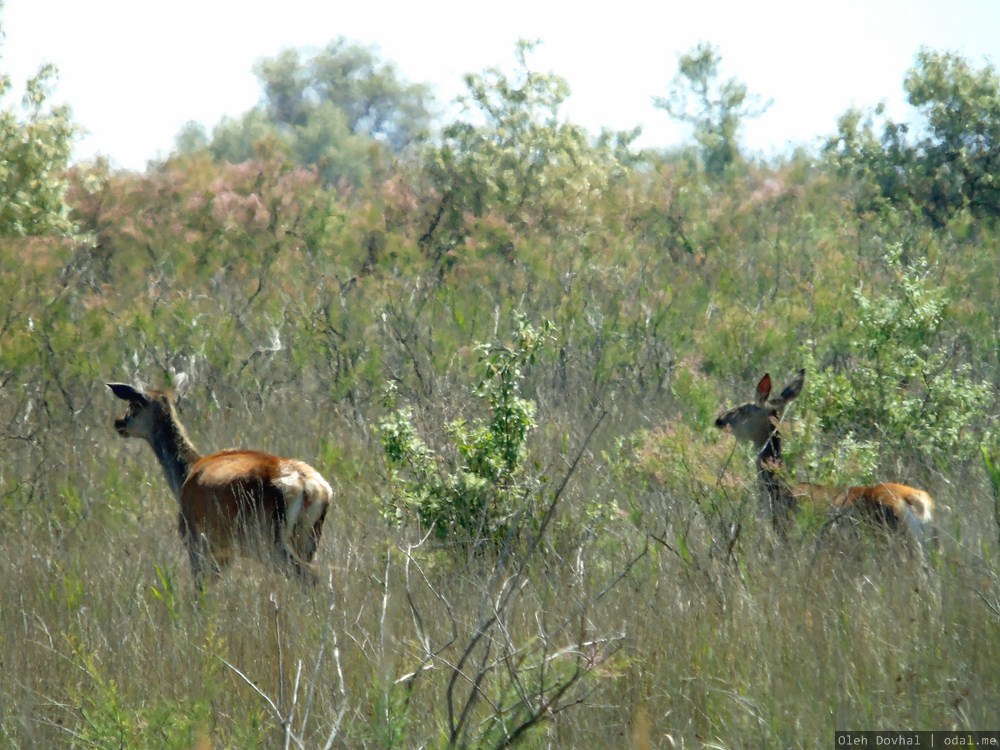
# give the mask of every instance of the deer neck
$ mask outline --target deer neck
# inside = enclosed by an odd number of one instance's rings
[[[179,421],[172,407],[158,423],[149,442],[165,474],[173,495],[179,499],[182,487],[189,474],[194,463],[201,457],[188,437],[184,428]]]
[[[769,511],[772,522],[779,532],[784,532],[791,514],[795,506],[795,500],[790,488],[783,475],[782,471],[784,466],[781,454],[781,436],[775,429],[758,453],[757,462],[758,477]]]

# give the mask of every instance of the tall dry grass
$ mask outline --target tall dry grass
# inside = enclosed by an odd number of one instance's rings
[[[725,488],[742,514],[742,532],[728,557],[711,544],[715,529],[683,492],[634,481],[609,470],[619,424],[611,423],[573,475],[544,552],[527,569],[501,619],[452,683],[455,667],[501,595],[510,570],[496,576],[495,559],[461,559],[422,547],[416,531],[389,529],[376,511],[384,473],[371,439],[349,416],[318,409],[269,412],[269,449],[313,459],[338,487],[318,558],[328,584],[309,590],[251,561],[240,561],[200,603],[194,594],[169,492],[148,448],[120,441],[107,424],[116,406],[108,402],[45,443],[24,464],[7,468],[31,479],[18,516],[5,518],[0,546],[0,657],[5,678],[0,685],[1,744],[11,747],[285,747],[441,747],[471,694],[471,680],[484,671],[460,746],[504,746],[498,718],[512,718],[520,689],[541,714],[537,726],[518,738],[527,747],[829,747],[835,729],[996,728],[1000,703],[1000,580],[990,518],[943,516],[944,546],[926,563],[906,548],[878,538],[816,541],[806,533],[788,548],[779,547],[753,513],[752,487]],[[192,410],[184,415],[200,447],[222,446],[232,421],[199,419]],[[550,711],[529,687],[565,676],[579,666],[585,673]],[[971,473],[951,479],[969,495],[989,496],[982,479]],[[596,498],[619,511],[588,522]],[[943,505],[949,505],[948,488],[934,488]]]

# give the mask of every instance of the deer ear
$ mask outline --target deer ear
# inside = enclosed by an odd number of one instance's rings
[[[797,397],[803,388],[805,375],[805,369],[801,369],[796,376],[783,390],[780,398],[783,403],[791,400]]]
[[[757,405],[762,407],[768,399],[772,389],[772,382],[769,374],[766,372],[757,385],[756,391]]]
[[[125,401],[134,402],[141,404],[145,404],[149,401],[146,395],[132,386],[127,384],[119,383],[105,383],[111,389],[115,396]]]

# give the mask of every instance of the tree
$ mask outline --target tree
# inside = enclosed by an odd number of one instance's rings
[[[92,249],[90,243],[80,241],[66,201],[66,173],[75,132],[68,107],[51,104],[50,87],[57,71],[49,64],[27,81],[20,105],[7,102],[13,84],[9,75],[0,75],[0,301],[0,390],[10,382],[20,383],[27,403],[49,402],[45,393],[46,383],[57,382],[59,390],[68,406],[72,401],[63,379],[75,365],[62,369],[52,366],[67,339],[76,339],[73,321],[63,318],[63,326],[53,323],[77,300],[70,291],[73,283],[85,277]],[[7,388],[0,399],[0,423],[12,425],[10,405],[15,403]],[[17,461],[5,455],[5,463]]]
[[[222,119],[208,139],[198,125],[188,124],[177,137],[177,147],[183,154],[207,147],[217,160],[239,163],[255,158],[261,141],[278,147],[299,163],[316,167],[328,184],[342,179],[355,184],[362,182],[383,151],[398,154],[426,137],[430,127],[429,94],[427,86],[404,83],[391,63],[381,63],[373,51],[338,38],[314,56],[304,58],[300,50],[285,50],[273,58],[263,60],[254,68],[263,91],[263,102],[239,117]]]
[[[64,199],[66,185],[64,174],[70,155],[74,131],[68,107],[50,105],[50,84],[56,73],[52,66],[46,65],[27,83],[20,107],[4,105],[0,113],[0,196],[0,238],[72,234],[73,228]],[[0,78],[0,100],[5,99],[13,86],[10,77],[3,74]]]
[[[837,134],[827,143],[826,152],[845,173],[853,175],[867,185],[875,197],[925,214],[934,223],[941,226],[963,209],[982,219],[1000,217],[1000,78],[989,63],[978,70],[958,55],[921,49],[904,82],[908,102],[921,113],[924,123],[920,128],[884,119],[879,134],[877,120],[853,109],[840,118]],[[884,113],[881,106],[873,112],[877,119]]]
[[[745,118],[760,116],[767,108],[768,104],[760,105],[758,98],[749,95],[746,85],[733,78],[719,84],[718,80],[721,57],[716,49],[710,45],[702,43],[679,59],[679,71],[672,84],[669,97],[653,97],[654,106],[664,110],[673,118],[693,126],[695,139],[701,151],[702,162],[706,173],[716,178],[724,176],[730,167],[740,160],[738,138],[740,126]]]
[[[296,51],[287,50],[276,57],[258,64],[256,71],[264,89],[266,110],[274,122],[292,126],[304,126],[327,102],[344,115],[347,128],[352,134],[367,136],[388,146],[393,152],[398,153],[426,136],[431,121],[428,106],[430,95],[426,85],[408,84],[402,81],[393,64],[380,62],[372,50],[350,43],[341,37],[331,42],[323,51],[303,62]]]
[[[422,249],[434,258],[442,258],[480,232],[475,241],[509,258],[529,232],[547,233],[551,236],[583,237],[595,221],[594,204],[604,196],[614,177],[623,174],[633,133],[606,134],[594,144],[584,129],[564,120],[560,108],[570,93],[566,80],[556,75],[532,70],[527,59],[536,43],[520,40],[516,49],[517,66],[512,75],[494,67],[465,77],[467,93],[460,101],[469,116],[445,126],[440,146],[430,152],[426,168],[432,191],[440,198],[421,241]]]

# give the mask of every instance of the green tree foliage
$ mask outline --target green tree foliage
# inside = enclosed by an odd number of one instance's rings
[[[679,68],[668,97],[653,97],[653,105],[664,110],[674,119],[692,126],[695,141],[698,145],[704,170],[711,177],[720,178],[740,162],[739,129],[746,118],[760,116],[768,106],[761,105],[758,99],[748,94],[747,86],[735,79],[719,82],[720,53],[712,46],[703,43],[679,58]]]
[[[465,118],[445,127],[440,145],[427,156],[426,168],[431,190],[438,199],[420,242],[433,258],[484,246],[500,257],[512,258],[518,245],[534,236],[572,235],[585,240],[597,221],[592,208],[623,171],[630,135],[607,136],[594,145],[583,128],[565,121],[559,109],[570,92],[563,78],[531,70],[527,57],[536,44],[521,40],[516,49],[517,68],[511,76],[497,68],[466,76]]]
[[[427,136],[430,120],[428,105],[430,96],[426,85],[404,83],[393,64],[381,62],[373,51],[338,38],[308,60],[301,61],[297,52],[287,51],[258,65],[257,73],[263,85],[267,110],[273,121],[293,126],[303,125],[313,116],[319,104],[327,102],[344,114],[348,131],[386,143],[396,154]]]
[[[7,101],[13,86],[9,75],[0,75],[0,388],[11,382],[26,383],[57,358],[53,348],[74,336],[76,322],[70,314],[72,304],[67,288],[78,278],[81,264],[90,252],[89,244],[77,232],[66,200],[67,182],[65,173],[75,131],[67,107],[51,104],[51,85],[57,71],[47,64],[27,82],[20,106]],[[36,386],[53,382],[54,378],[35,379]],[[31,395],[25,394],[14,402],[30,401]],[[80,372],[86,364],[78,363],[70,368]],[[0,406],[9,399],[0,398]]]
[[[427,86],[403,82],[394,65],[380,61],[373,51],[338,38],[318,53],[304,58],[299,50],[285,50],[273,58],[263,60],[254,68],[263,90],[263,102],[240,117],[223,119],[208,137],[198,124],[187,124],[176,140],[181,153],[207,146],[215,158],[237,164],[257,156],[261,142],[271,141],[283,148],[300,164],[315,166],[330,185],[342,179],[356,185],[364,181],[383,150],[398,154],[427,137],[430,125],[429,94]]]
[[[68,108],[50,104],[50,85],[56,74],[54,67],[44,66],[26,85],[21,107],[4,104],[0,112],[0,238],[70,234],[73,228],[64,199],[66,184],[63,174],[69,159],[74,131]],[[0,77],[0,102],[9,95],[13,84],[7,74]]]
[[[837,136],[828,142],[827,152],[845,172],[858,177],[870,187],[871,199],[880,199],[924,213],[937,225],[942,225],[965,209],[978,218],[996,218],[1000,213],[1000,77],[990,63],[977,70],[957,54],[921,49],[904,82],[908,102],[920,112],[924,121],[919,126],[885,120],[880,128],[873,118],[853,109],[840,118]],[[876,118],[882,115],[881,107],[874,112]]]

